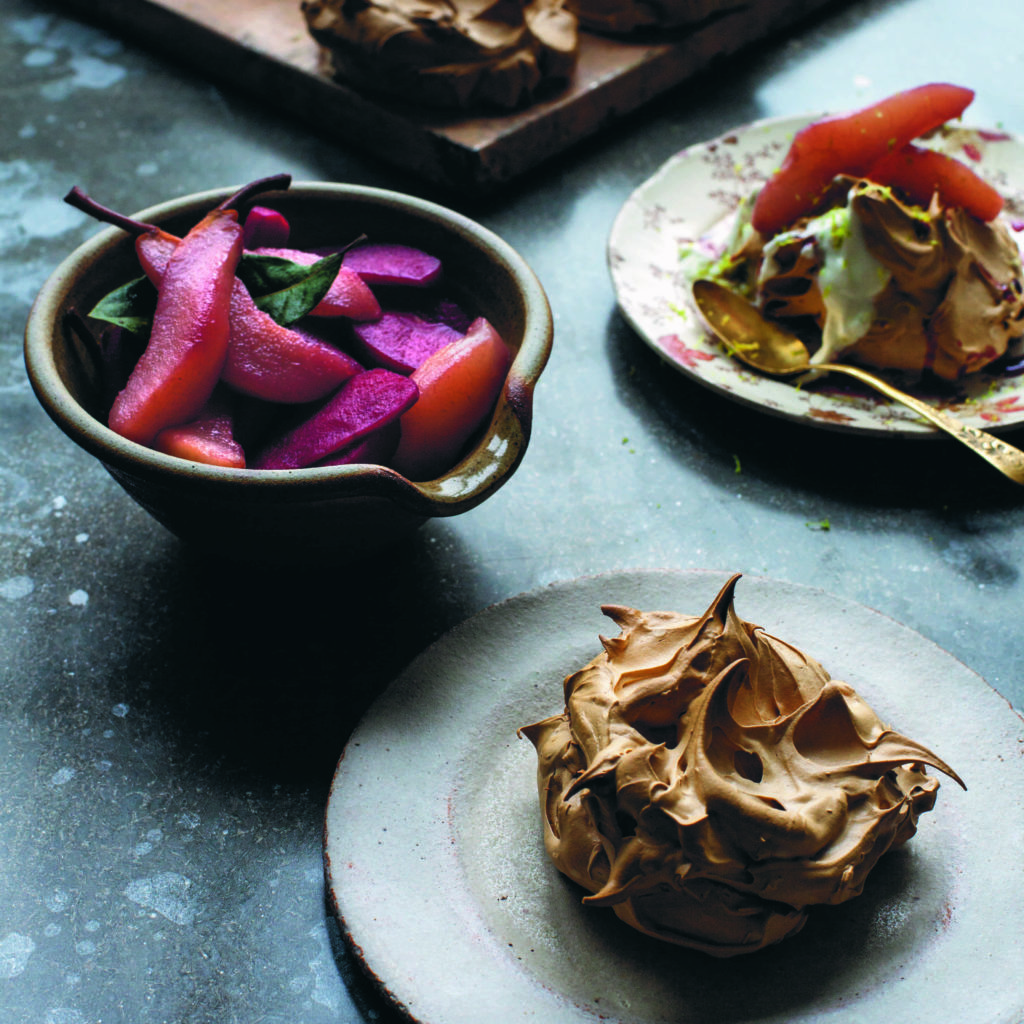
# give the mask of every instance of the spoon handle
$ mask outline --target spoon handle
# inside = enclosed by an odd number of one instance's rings
[[[857,367],[843,364],[823,363],[815,366],[817,370],[844,373],[870,386],[890,398],[905,405],[936,426],[946,432],[983,458],[1015,483],[1024,485],[1024,452],[989,433],[965,424],[944,412],[899,390],[873,374]]]

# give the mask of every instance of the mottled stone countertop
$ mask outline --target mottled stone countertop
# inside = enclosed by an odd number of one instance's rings
[[[1024,6],[997,0],[873,0],[845,5],[698,78],[483,202],[445,195],[167,59],[69,15],[55,0],[5,0],[0,29],[0,651],[0,1020],[14,1024],[330,1024],[391,1019],[391,1011],[358,973],[325,906],[321,851],[323,814],[333,770],[350,731],[376,694],[426,645],[483,607],[520,592],[606,570],[658,567],[733,570],[817,587],[876,609],[937,643],[1024,709],[1024,493],[951,443],[865,440],[795,426],[727,402],[666,368],[618,315],[604,260],[611,220],[631,191],[681,148],[760,117],[854,106],[924,80],[949,80],[977,90],[970,122],[1024,133]],[[430,523],[400,547],[349,569],[304,574],[251,572],[203,563],[129,501],[102,468],[63,437],[35,402],[22,367],[21,334],[32,298],[55,264],[96,227],[59,200],[76,183],[117,209],[137,210],[168,197],[285,170],[295,177],[383,185],[457,206],[509,240],[531,263],[548,291],[555,317],[555,349],[537,392],[533,441],[518,475],[485,505],[457,519]]]

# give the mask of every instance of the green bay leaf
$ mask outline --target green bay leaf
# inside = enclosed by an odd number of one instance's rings
[[[324,298],[338,274],[344,255],[339,252],[325,257],[307,266],[282,257],[248,253],[244,254],[238,265],[237,275],[248,290],[258,308],[269,315],[279,324],[286,327],[308,313]]]
[[[150,328],[156,305],[157,291],[147,277],[143,276],[132,280],[108,293],[95,305],[88,315],[94,318],[118,326],[135,334],[145,334]]]

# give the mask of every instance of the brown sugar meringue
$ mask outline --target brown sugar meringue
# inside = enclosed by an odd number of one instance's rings
[[[310,32],[329,56],[337,76],[359,87],[398,96],[415,103],[454,108],[491,107],[509,110],[530,104],[542,89],[566,85],[573,72],[578,51],[577,21],[560,0],[303,0],[302,8]]]
[[[768,316],[785,321],[811,318],[821,330],[821,345],[811,358],[812,363],[843,358],[875,368],[930,372],[949,382],[981,369],[1003,356],[1012,342],[1024,336],[1024,269],[1018,248],[1004,221],[982,222],[960,207],[943,207],[936,196],[928,208],[912,206],[898,199],[890,188],[864,180],[837,178],[819,212],[769,240],[747,234],[737,255],[756,268],[756,298]]]
[[[832,679],[817,661],[737,616],[732,603],[738,575],[731,577],[702,617],[607,606],[601,609],[623,629],[616,639],[601,638],[604,652],[564,681],[566,712],[520,729],[538,751],[538,780],[546,849],[560,871],[589,891],[585,905],[610,907],[625,922],[647,935],[723,957],[750,952],[779,941],[803,927],[810,905],[840,903],[861,893],[867,875],[885,852],[903,844],[915,833],[918,815],[933,808],[939,782],[923,770],[930,764],[963,785],[956,773],[926,748],[886,727],[848,684]]]

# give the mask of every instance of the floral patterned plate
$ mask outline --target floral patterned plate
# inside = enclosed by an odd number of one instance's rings
[[[795,132],[811,121],[809,116],[759,121],[676,154],[630,196],[615,219],[608,243],[609,266],[621,313],[649,346],[676,369],[726,397],[802,423],[870,435],[924,437],[942,435],[909,410],[852,382],[826,378],[803,388],[761,376],[731,359],[706,329],[693,304],[690,288],[694,262],[685,256],[711,250],[742,198],[760,186],[780,163]],[[929,144],[967,161],[1006,197],[1003,216],[1024,251],[1024,138],[956,126],[943,128]],[[980,373],[956,386],[909,384],[894,374],[892,382],[941,407],[973,426],[995,431],[1024,423],[1024,375]]]

